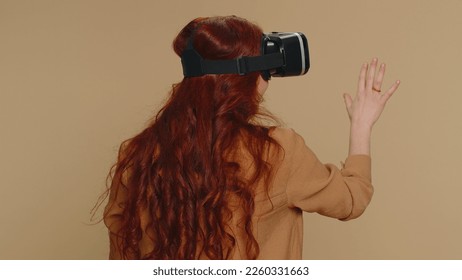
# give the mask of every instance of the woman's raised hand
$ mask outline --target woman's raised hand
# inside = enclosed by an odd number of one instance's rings
[[[382,93],[382,84],[385,72],[385,64],[381,64],[377,73],[378,58],[374,58],[370,64],[366,63],[362,65],[359,78],[357,93],[354,100],[349,94],[345,93],[344,98],[346,106],[350,119],[351,124],[350,131],[350,140],[349,155],[362,154],[370,155],[370,143],[372,127],[380,116],[387,102],[397,89],[400,83],[398,79],[390,88]]]
[[[350,119],[352,126],[359,126],[366,129],[371,129],[380,116],[384,108],[386,103],[398,88],[400,81],[396,81],[388,90],[382,92],[382,84],[385,72],[386,64],[381,64],[377,72],[378,59],[374,58],[370,64],[364,63],[361,68],[358,84],[357,93],[354,99],[347,93],[344,94],[344,100]]]

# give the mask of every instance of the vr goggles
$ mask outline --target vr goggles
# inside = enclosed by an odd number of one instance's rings
[[[202,76],[206,74],[237,74],[244,75],[250,72],[261,71],[263,79],[268,80],[272,77],[280,77],[304,75],[308,72],[310,65],[308,46],[307,40],[304,34],[299,32],[292,33],[286,32],[274,32],[263,34],[261,44],[261,56],[241,57],[236,59],[226,60],[211,60],[203,59],[199,53],[195,50],[192,44],[192,37],[189,42],[181,57],[183,69],[183,73],[185,77],[195,77]]]

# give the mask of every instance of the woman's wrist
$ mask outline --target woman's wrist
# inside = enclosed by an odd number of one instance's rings
[[[360,123],[352,123],[350,129],[350,136],[349,155],[353,155],[360,154],[370,155],[370,142],[371,138],[372,126],[367,125]]]

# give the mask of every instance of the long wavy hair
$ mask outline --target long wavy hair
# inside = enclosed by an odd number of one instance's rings
[[[125,200],[117,205],[121,209],[119,230],[115,233],[121,258],[130,259],[230,259],[237,243],[237,235],[245,237],[245,258],[254,259],[259,256],[259,246],[253,232],[252,217],[255,210],[255,187],[260,180],[268,181],[273,170],[265,156],[269,147],[279,144],[268,135],[271,128],[259,121],[261,116],[271,116],[259,110],[262,98],[257,89],[257,83],[260,73],[256,72],[245,75],[231,74],[184,78],[180,83],[173,85],[170,98],[145,130],[121,144],[117,162],[113,167],[108,177],[111,183],[107,190],[114,199],[123,190]],[[243,56],[255,56],[260,54],[262,30],[257,26],[242,18],[230,16],[224,17],[196,18],[183,28],[173,42],[174,50],[180,57],[193,33],[193,46],[205,59],[231,59]],[[230,206],[230,197],[236,198],[244,216],[240,218],[240,232],[231,229],[233,212]],[[252,167],[250,177],[237,156],[241,151],[251,156]],[[141,253],[140,241],[146,233],[151,243],[152,251]],[[105,220],[116,203],[110,199],[104,215]],[[149,221],[142,226],[141,213],[148,213]]]

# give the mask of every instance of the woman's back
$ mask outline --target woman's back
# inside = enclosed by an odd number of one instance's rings
[[[270,148],[265,156],[274,169],[274,174],[267,182],[260,180],[254,185],[254,195],[255,211],[252,217],[253,233],[259,245],[259,259],[300,259],[301,255],[303,235],[303,228],[302,211],[313,212],[340,219],[349,219],[358,217],[369,203],[373,191],[370,179],[370,158],[366,156],[352,156],[347,159],[345,168],[341,171],[332,165],[323,165],[305,144],[302,138],[291,129],[273,128],[270,134],[281,146]],[[235,236],[235,247],[230,255],[230,259],[246,259],[247,238],[245,231],[244,209],[241,204],[241,200],[236,194],[230,193],[226,198],[229,208],[232,213],[227,225],[230,233]],[[155,240],[149,239],[150,231],[149,225],[152,221],[152,217],[149,211],[142,211],[139,216],[143,234],[139,244],[141,256],[147,254],[153,249]],[[241,177],[250,180],[253,173],[253,163],[251,155],[242,148],[234,156],[234,160],[238,160],[241,167]],[[112,233],[119,223],[121,208],[112,207],[107,216],[106,222],[109,226]],[[117,249],[113,248],[114,259],[120,257]],[[122,194],[116,204],[124,202],[125,198]],[[207,255],[203,254],[197,257],[207,259]],[[203,241],[197,240],[199,248]],[[173,214],[177,214],[174,209],[169,209]]]

